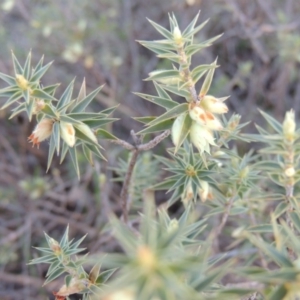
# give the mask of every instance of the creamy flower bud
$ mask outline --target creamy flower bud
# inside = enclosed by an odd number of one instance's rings
[[[89,284],[88,280],[86,279],[82,279],[72,278],[68,286],[64,285],[63,285],[57,293],[54,293],[54,294],[58,299],[61,299],[57,297],[67,297],[70,295],[77,293],[79,293],[85,289],[88,288]]]
[[[201,107],[196,105],[193,103],[191,103],[189,107],[189,114],[192,120],[193,120],[203,125],[206,124],[207,119],[206,112]]]
[[[55,239],[51,238],[49,239],[50,245],[50,247],[53,252],[58,255],[60,254],[62,249],[61,248],[59,244]]]
[[[16,82],[19,87],[23,90],[27,90],[28,88],[28,82],[23,75],[19,74],[17,74],[16,77]]]
[[[191,103],[189,109],[189,113],[190,117],[200,125],[207,127],[208,129],[215,130],[221,130],[224,128],[223,127],[220,121],[210,112],[205,110],[199,106],[194,104],[195,103]]]
[[[210,188],[208,182],[201,180],[200,181],[201,185],[201,189],[200,187],[198,194],[199,192],[199,196],[202,202],[204,202],[208,199],[209,195]]]
[[[182,200],[182,201],[186,206],[194,197],[194,196],[192,188],[191,182],[189,181],[185,191],[184,192],[181,196]]]
[[[175,120],[172,127],[171,134],[172,140],[174,145],[176,146],[178,145],[181,132],[181,131],[185,117],[185,114],[180,114]]]
[[[41,142],[50,137],[52,132],[53,124],[54,123],[52,119],[44,118],[39,122],[34,130],[30,136],[28,137],[29,141],[33,143],[33,146],[37,145],[39,147],[40,142]]]
[[[294,167],[290,166],[292,167],[287,167],[289,168],[285,169],[285,175],[288,177],[293,177],[295,174],[296,173]]]
[[[173,36],[174,40],[177,44],[181,44],[182,42],[182,35],[180,29],[176,26],[173,31]]]
[[[79,124],[77,124],[73,126],[77,129],[91,140],[96,143],[97,143],[97,139],[94,133],[89,126],[83,123],[78,125]]]
[[[155,254],[154,254],[152,249],[147,246],[143,245],[142,245],[138,247],[137,252],[137,258],[140,265],[145,271],[150,272],[154,270],[157,264],[157,260]]]
[[[209,129],[214,130],[222,130],[223,128],[223,127],[220,121],[215,117],[212,119],[208,119],[206,123],[206,127]]]
[[[65,141],[68,146],[73,147],[75,143],[75,131],[73,125],[70,123],[65,122],[61,121],[60,124],[60,131],[62,139]]]
[[[292,111],[286,112],[285,118],[283,124],[283,132],[284,136],[286,139],[291,141],[294,140],[295,134],[296,125],[295,120],[295,115],[293,110],[290,110]]]
[[[190,136],[191,140],[194,145],[199,151],[201,154],[205,151],[209,153],[210,150],[209,145],[215,145],[213,134],[209,130],[195,122],[194,121],[190,129]]]
[[[221,114],[227,113],[228,112],[228,108],[223,102],[212,96],[208,95],[205,95],[201,101],[201,106],[206,110],[212,113]]]

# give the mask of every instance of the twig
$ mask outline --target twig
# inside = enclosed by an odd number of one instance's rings
[[[145,151],[146,151],[153,148],[158,144],[164,139],[170,135],[170,130],[167,130],[161,134],[153,139],[154,140],[149,141],[148,143],[142,144],[138,146],[138,150]]]
[[[115,140],[109,140],[109,142],[120,145],[126,149],[131,151],[135,149],[135,147],[127,142],[123,140],[119,139]]]
[[[121,197],[121,202],[123,214],[123,219],[126,224],[128,221],[128,211],[129,209],[127,204],[128,202],[128,192],[134,167],[136,163],[139,152],[139,150],[137,149],[135,149],[129,163],[127,171],[123,184],[120,197]]]
[[[131,133],[135,143],[135,145],[132,145],[122,140],[114,141],[110,141],[120,145],[127,149],[132,151],[133,153],[129,163],[128,167],[123,184],[120,196],[121,205],[123,214],[123,219],[124,223],[128,224],[128,213],[129,209],[128,204],[128,192],[133,172],[140,151],[146,151],[153,148],[164,139],[169,136],[171,130],[167,130],[147,143],[141,145],[141,138],[137,137],[133,130]]]
[[[214,239],[216,240],[217,238],[221,233],[226,223],[230,213],[230,211],[232,207],[234,201],[235,195],[231,197],[228,202],[220,224],[219,225],[216,229],[214,235]]]

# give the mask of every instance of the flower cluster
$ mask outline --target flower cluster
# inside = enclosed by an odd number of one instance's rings
[[[76,140],[75,132],[75,128],[77,129],[94,142],[97,143],[97,139],[94,133],[89,126],[83,123],[81,124],[72,124],[67,122],[59,121],[60,136],[69,147],[74,147]],[[53,126],[56,120],[48,118],[44,118],[39,122],[30,136],[28,137],[29,141],[33,143],[33,146],[37,145],[39,148],[40,143],[50,137],[53,131]]]
[[[217,131],[224,129],[220,121],[214,114],[222,114],[227,113],[228,107],[223,103],[228,97],[220,98],[215,98],[214,96],[206,95],[200,101],[196,102],[190,102],[188,112],[192,122],[189,133],[191,141],[201,154],[205,151],[209,153],[210,149],[210,145],[215,145],[213,133],[213,129]],[[175,146],[178,144],[180,136],[180,132],[181,131],[177,130],[183,126],[184,118],[184,114],[181,114],[175,121],[172,128],[172,136],[173,142]]]

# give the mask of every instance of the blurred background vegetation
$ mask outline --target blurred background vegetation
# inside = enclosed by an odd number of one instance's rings
[[[293,108],[298,116],[300,112],[300,0],[153,0],[149,1],[143,0],[1,0],[0,5],[0,72],[12,75],[11,49],[22,63],[31,49],[35,64],[43,54],[46,62],[54,60],[53,66],[43,78],[45,85],[61,83],[58,93],[64,89],[72,79],[76,77],[75,89],[77,94],[83,78],[86,78],[88,92],[105,83],[104,91],[93,105],[96,111],[120,104],[113,116],[121,119],[110,128],[115,135],[126,140],[130,139],[130,130],[140,131],[142,125],[130,118],[160,114],[159,108],[135,96],[132,92],[155,94],[152,84],[143,80],[153,69],[166,67],[168,62],[158,59],[149,51],[138,44],[136,40],[153,40],[159,37],[146,18],[166,26],[168,12],[174,12],[183,28],[190,22],[197,12],[201,9],[200,21],[211,20],[197,37],[200,42],[221,33],[225,33],[214,45],[202,51],[193,61],[194,65],[211,63],[217,56],[219,64],[210,94],[217,96],[232,95],[227,102],[231,112],[241,113],[243,121],[251,121],[246,132],[254,132],[254,122],[261,123],[257,106],[282,121],[286,110]],[[126,166],[127,152],[114,145],[105,145],[107,162],[97,162],[93,169],[82,160],[83,175],[80,183],[71,165],[54,163],[49,173],[45,174],[48,146],[44,142],[38,150],[26,142],[35,125],[30,123],[22,115],[8,121],[9,111],[0,111],[0,299],[8,300],[29,299],[46,299],[54,289],[55,282],[51,285],[42,288],[46,268],[26,265],[35,253],[30,246],[40,246],[44,243],[43,230],[53,237],[59,238],[69,223],[72,237],[80,237],[88,232],[85,244],[90,253],[115,249],[116,244],[104,229],[109,211],[119,212],[118,198],[121,185],[120,180]],[[159,180],[156,175],[160,167],[152,162],[153,156],[149,153],[140,157],[140,174],[134,174],[138,187],[132,188],[133,198],[138,201],[140,191],[147,185]],[[158,193],[157,198],[160,203],[165,200],[165,195]],[[156,151],[162,154],[165,148],[162,144]],[[1,82],[0,87],[6,86]]]

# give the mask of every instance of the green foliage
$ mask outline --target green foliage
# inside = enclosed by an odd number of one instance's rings
[[[38,258],[32,260],[29,264],[38,264],[43,263],[50,264],[46,277],[47,277],[44,285],[52,281],[58,277],[66,273],[65,280],[65,284],[60,288],[61,289],[53,294],[59,297],[66,297],[71,294],[78,293],[83,294],[83,299],[91,299],[90,295],[97,293],[105,282],[115,270],[110,270],[100,273],[100,265],[96,264],[89,273],[85,272],[83,265],[86,261],[86,256],[79,258],[73,258],[75,254],[82,252],[86,248],[79,248],[80,245],[85,238],[85,236],[77,241],[69,240],[69,228],[68,226],[65,232],[59,243],[45,233],[45,236],[47,241],[48,247],[40,248],[42,247],[36,247],[37,250],[41,251],[44,255]]]
[[[150,20],[154,28],[163,36],[162,40],[139,42],[160,57],[173,63],[172,68],[152,71],[146,80],[153,81],[158,96],[141,93],[135,93],[145,100],[164,108],[164,112],[157,116],[146,116],[135,118],[146,126],[137,135],[132,131],[133,145],[119,139],[102,127],[116,120],[110,116],[116,107],[111,107],[99,112],[89,112],[87,108],[101,90],[102,86],[87,94],[84,80],[77,97],[73,98],[73,80],[59,98],[55,96],[56,85],[43,87],[39,82],[51,64],[43,65],[43,58],[32,70],[30,53],[22,67],[13,54],[14,77],[0,73],[0,78],[9,85],[0,91],[0,96],[8,99],[2,106],[3,110],[13,105],[12,118],[24,111],[30,120],[35,116],[38,124],[28,139],[38,147],[41,141],[50,139],[47,169],[51,166],[55,151],[62,163],[68,152],[79,178],[77,148],[81,148],[87,160],[93,165],[93,156],[103,159],[102,148],[97,138],[103,139],[122,146],[131,152],[128,161],[122,160],[112,169],[118,176],[112,180],[123,183],[118,206],[121,210],[111,210],[108,216],[110,220],[102,229],[115,244],[110,252],[81,257],[77,255],[85,249],[79,247],[85,236],[77,241],[69,240],[69,227],[59,242],[45,234],[48,246],[35,248],[44,254],[34,259],[29,264],[49,263],[45,284],[65,274],[65,284],[54,294],[58,300],[76,293],[83,294],[83,299],[128,299],[159,300],[194,299],[239,299],[243,296],[253,299],[276,299],[295,300],[300,294],[299,283],[300,235],[299,187],[300,173],[299,169],[300,153],[299,141],[300,131],[297,127],[294,110],[288,111],[282,124],[264,111],[260,111],[267,124],[266,128],[257,125],[258,134],[242,134],[241,130],[248,123],[240,124],[240,116],[234,113],[228,118],[223,115],[229,111],[224,102],[228,97],[217,98],[208,94],[211,88],[217,62],[192,67],[192,57],[199,51],[211,45],[219,36],[200,43],[195,41],[194,35],[200,31],[207,22],[196,25],[199,13],[182,32],[173,13],[169,18],[170,30]],[[43,186],[48,183],[38,180],[22,181],[21,186],[33,199],[43,194]],[[169,157],[152,155],[150,150],[171,133],[174,147],[167,150]],[[257,142],[265,144],[258,150],[250,150],[242,156],[235,142]],[[155,204],[155,194],[156,190],[167,190],[166,198],[161,206]],[[143,145],[141,135],[155,133],[165,131]],[[247,285],[243,287],[235,286],[237,277],[241,277]],[[83,265],[92,261],[93,265],[90,272],[86,272]],[[226,285],[221,279],[225,276],[234,283]],[[196,83],[202,81],[200,90],[196,92]],[[178,208],[174,218],[172,211],[177,204]],[[65,57],[72,60],[70,53],[65,53]],[[161,173],[168,175],[160,180]],[[101,263],[105,271],[100,273]],[[250,69],[246,66],[245,75]],[[134,207],[131,211],[131,201]]]
[[[72,100],[72,96],[74,81],[70,83],[59,99],[54,98],[55,89],[59,85],[54,85],[42,88],[39,82],[52,63],[43,66],[43,57],[36,67],[31,70],[31,54],[30,52],[23,67],[22,68],[16,57],[12,54],[15,76],[15,78],[1,73],[0,78],[10,85],[0,90],[0,96],[9,98],[0,109],[4,109],[11,105],[17,103],[10,118],[14,117],[25,110],[30,121],[35,114],[38,122],[36,128],[28,138],[33,144],[38,146],[45,139],[50,138],[47,171],[50,167],[53,159],[54,153],[61,154],[60,164],[62,163],[67,153],[71,155],[71,160],[79,178],[80,174],[77,157],[77,146],[81,147],[88,161],[93,164],[92,153],[103,160],[104,158],[100,150],[102,148],[96,139],[98,129],[100,133],[110,139],[115,137],[106,133],[107,132],[99,127],[117,120],[109,117],[115,108],[107,109],[101,112],[93,113],[85,111],[87,107],[101,90],[102,86],[87,95],[86,90],[85,79],[83,82],[78,96]]]

